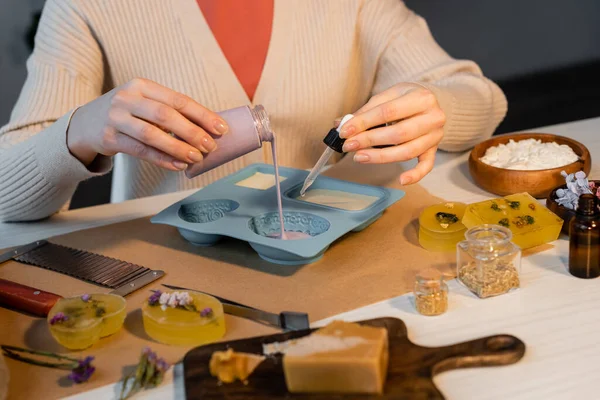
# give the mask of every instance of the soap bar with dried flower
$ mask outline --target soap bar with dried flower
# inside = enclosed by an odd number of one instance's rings
[[[461,223],[467,204],[455,202],[447,202],[428,207],[422,212],[419,218],[419,242],[422,247],[431,251],[455,251],[455,247],[457,243],[464,239],[464,234],[466,227]]]
[[[522,249],[526,249],[556,240],[560,233],[563,224],[563,220],[538,202],[529,193],[520,193],[468,205],[461,222],[468,228],[486,224],[492,224],[504,226],[512,231],[512,241]]]

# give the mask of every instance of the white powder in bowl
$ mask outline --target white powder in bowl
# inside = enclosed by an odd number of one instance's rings
[[[572,163],[578,160],[578,156],[569,145],[560,145],[555,142],[541,142],[541,140],[531,139],[526,139],[518,141],[511,140],[506,144],[502,144],[488,148],[484,156],[479,159],[484,163],[499,168],[515,170],[538,170],[561,167]]]

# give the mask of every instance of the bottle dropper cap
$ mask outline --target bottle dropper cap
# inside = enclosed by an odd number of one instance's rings
[[[599,211],[598,210],[598,205],[597,200],[595,196],[591,194],[582,194],[578,200],[578,204],[576,212],[581,215],[590,216],[596,215]]]
[[[323,141],[328,147],[335,151],[339,153],[343,153],[342,149],[346,139],[339,138],[339,129],[349,120],[354,117],[352,114],[346,114],[340,122],[339,126],[330,130],[326,136]]]
[[[323,141],[326,145],[336,152],[340,153],[344,152],[342,150],[345,139],[340,138],[339,136],[339,132],[335,128],[330,130],[326,136]]]

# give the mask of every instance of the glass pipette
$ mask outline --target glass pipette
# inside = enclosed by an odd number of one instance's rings
[[[345,140],[339,137],[339,132],[343,125],[354,116],[352,114],[348,114],[343,117],[338,127],[331,129],[323,141],[327,146],[327,147],[317,162],[314,166],[305,180],[302,188],[300,192],[300,196],[304,196],[307,190],[314,182],[334,152],[342,153],[342,148]]]

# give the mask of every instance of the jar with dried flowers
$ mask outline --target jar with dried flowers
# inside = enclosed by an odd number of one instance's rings
[[[459,281],[480,298],[485,298],[503,294],[520,287],[520,276],[521,250],[518,246],[511,242],[512,234],[509,229],[499,225],[484,224],[470,229],[465,234],[466,240],[457,244],[457,276]]]
[[[439,271],[435,269],[427,269],[417,274],[415,284],[414,292],[415,308],[420,314],[428,316],[434,316],[442,314],[446,312],[448,307],[448,287],[444,280],[445,276]]]

